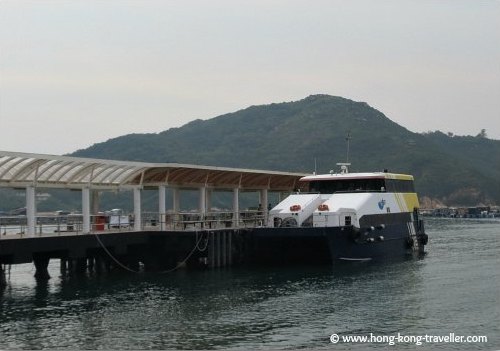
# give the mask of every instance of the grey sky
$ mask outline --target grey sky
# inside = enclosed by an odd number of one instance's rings
[[[193,119],[206,119],[254,105],[302,99],[311,94],[324,93],[367,102],[396,122],[413,131],[439,130],[475,135],[484,127],[491,138],[500,139],[500,1],[455,0],[425,1],[291,1],[112,1],[44,1],[0,0],[0,150],[63,154],[127,133],[157,132],[182,125]]]

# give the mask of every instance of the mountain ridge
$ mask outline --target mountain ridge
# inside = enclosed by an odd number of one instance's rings
[[[288,171],[312,172],[315,162],[319,165],[318,172],[328,172],[337,162],[346,160],[346,133],[351,133],[350,156],[353,171],[372,171],[386,168],[396,172],[414,174],[419,194],[449,205],[462,205],[468,203],[500,204],[500,186],[497,180],[500,175],[500,141],[477,136],[450,136],[438,131],[426,133],[414,133],[393,121],[367,103],[324,94],[316,94],[296,101],[256,105],[205,120],[197,119],[182,126],[155,133],[125,135],[73,152],[72,156],[151,162],[171,162]]]

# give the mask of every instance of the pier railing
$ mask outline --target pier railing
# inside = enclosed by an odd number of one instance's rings
[[[237,217],[234,212],[222,211],[201,213],[197,212],[169,212],[165,213],[149,212],[143,212],[141,216],[140,231],[184,231],[206,229],[239,228],[248,228],[266,225],[265,212],[257,210],[246,210],[239,212]],[[35,236],[72,235],[83,235],[83,216],[79,214],[71,214],[67,215],[40,215],[36,217]],[[120,215],[107,215],[100,214],[91,216],[91,233],[116,232],[125,231],[129,232],[135,229],[135,219],[132,214]],[[27,236],[27,217],[23,215],[17,216],[0,216],[0,240],[10,238]]]

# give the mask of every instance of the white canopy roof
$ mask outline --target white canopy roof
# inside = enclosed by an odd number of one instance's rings
[[[77,189],[85,187],[106,189],[121,188],[140,186],[144,187],[165,185],[169,186],[190,187],[208,186],[218,188],[264,189],[277,190],[291,190],[296,187],[298,180],[307,174],[245,169],[203,166],[172,163],[150,163],[108,160],[61,156],[38,154],[0,151],[0,187],[23,187],[31,185],[44,188],[73,188]]]

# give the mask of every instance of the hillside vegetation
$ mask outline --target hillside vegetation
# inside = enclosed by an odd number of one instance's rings
[[[419,134],[408,130],[387,118],[384,114],[365,103],[328,95],[313,95],[299,101],[254,106],[207,120],[196,120],[178,128],[172,128],[157,134],[131,134],[112,139],[75,152],[72,156],[122,160],[154,162],[169,162],[288,171],[313,172],[316,163],[318,172],[326,172],[336,168],[335,164],[346,160],[346,134],[351,135],[349,160],[352,164],[351,171],[374,171],[387,169],[393,172],[414,174],[416,181],[416,186],[424,206],[438,203],[448,205],[500,204],[500,141],[487,139],[484,135],[473,136],[453,136],[438,132]],[[53,198],[51,204],[63,204]],[[22,202],[22,197],[14,197],[18,202]]]
[[[483,137],[459,136],[450,136],[440,132],[422,134],[414,133],[387,118],[384,114],[365,103],[328,95],[314,95],[298,101],[255,106],[207,120],[196,120],[178,128],[173,128],[157,134],[132,134],[109,140],[75,152],[73,156],[158,162],[171,162],[290,171],[313,172],[316,159],[318,172],[326,172],[335,167],[335,163],[346,159],[346,136],[349,131],[352,138],[350,145],[350,160],[353,165],[351,171],[369,171],[387,169],[396,172],[414,174],[420,197],[427,197],[448,205],[463,205],[500,203],[500,141]]]

